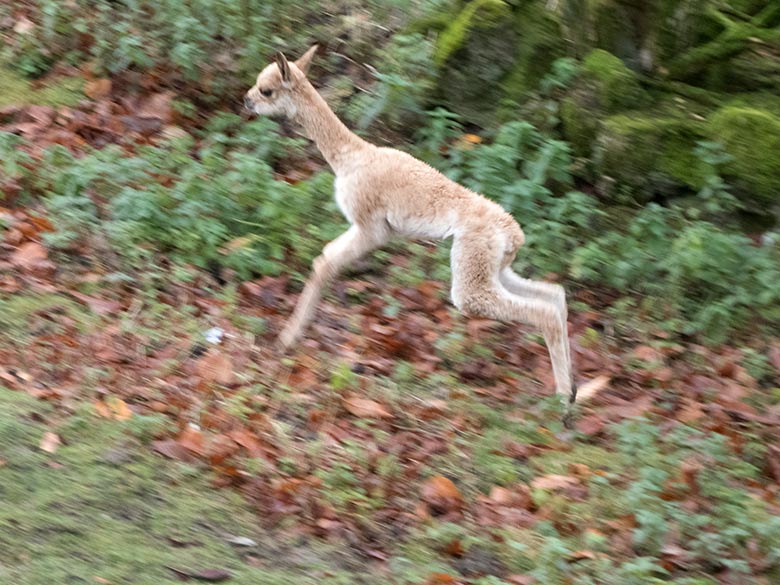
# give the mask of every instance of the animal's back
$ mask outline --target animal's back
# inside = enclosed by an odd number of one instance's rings
[[[344,208],[349,206],[350,193],[357,195],[354,200],[368,203],[363,206],[366,213],[383,215],[394,230],[408,236],[436,238],[445,238],[456,234],[456,230],[483,229],[487,225],[497,230],[511,232],[513,244],[521,245],[523,240],[522,233],[517,223],[500,205],[469,189],[451,180],[436,169],[404,152],[390,148],[375,147],[365,152],[346,176],[337,180],[337,191],[342,190],[339,202],[348,218],[360,220],[362,210],[352,208],[353,218]]]

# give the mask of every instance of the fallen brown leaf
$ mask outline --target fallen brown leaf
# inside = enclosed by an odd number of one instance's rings
[[[588,436],[593,436],[598,434],[605,428],[606,424],[602,417],[596,414],[591,414],[580,419],[575,423],[575,428],[581,433]]]
[[[186,569],[180,569],[168,566],[167,568],[179,577],[186,579],[191,579],[208,582],[220,582],[228,580],[232,578],[232,575],[228,571],[220,569],[208,569],[197,571]]]
[[[461,494],[457,487],[451,480],[443,476],[434,476],[423,483],[421,491],[422,498],[429,506],[434,513],[442,514],[459,510],[463,504],[463,499]]]
[[[127,420],[132,417],[133,412],[123,400],[114,396],[109,396],[102,400],[96,400],[93,404],[98,415],[104,418],[110,418],[116,420]]]
[[[456,578],[451,575],[444,573],[432,573],[428,578],[425,585],[448,585],[457,583]]]
[[[492,502],[499,505],[510,505],[512,498],[512,492],[505,488],[498,486],[494,486],[491,490],[489,497]]]
[[[173,114],[172,101],[174,96],[173,92],[168,91],[157,93],[150,96],[141,103],[136,115],[143,118],[156,118],[161,120],[166,123],[171,123]]]
[[[104,418],[111,418],[112,414],[110,409],[106,403],[102,400],[96,400],[93,404],[98,415]]]
[[[59,436],[52,432],[45,432],[43,436],[39,445],[39,448],[44,451],[52,454],[56,452],[61,444],[61,440]]]
[[[238,429],[229,433],[229,437],[237,444],[246,449],[251,457],[259,457],[265,454],[262,443],[256,435],[247,429]]]
[[[127,404],[121,399],[113,396],[106,399],[107,404],[110,409],[114,419],[122,421],[130,419],[133,413]]]
[[[22,371],[15,368],[0,367],[0,380],[8,384],[13,388],[14,387],[18,388],[27,386],[32,379],[30,375]]]
[[[84,94],[88,97],[94,100],[100,100],[106,98],[111,93],[112,83],[110,79],[103,78],[99,79],[96,79],[85,84],[84,89]]]
[[[231,438],[224,434],[220,434],[211,437],[205,449],[206,456],[213,465],[220,465],[224,463],[226,459],[234,455],[239,449],[239,445]]]
[[[596,555],[593,551],[587,550],[578,550],[580,551],[575,551],[569,554],[567,558],[568,562],[578,562],[587,559],[595,559]]]
[[[226,385],[233,383],[234,379],[233,364],[231,359],[228,355],[212,350],[199,360],[197,364],[197,370],[199,375],[205,380],[209,382],[215,382],[219,384]]]
[[[551,474],[536,478],[532,481],[531,486],[536,489],[549,490],[555,490],[568,488],[579,484],[580,480],[576,477],[561,475]]]
[[[191,425],[187,425],[177,438],[177,443],[189,451],[198,455],[205,455],[204,438],[201,430]]]
[[[526,509],[530,509],[534,507],[532,496],[527,485],[519,483],[510,489],[498,486],[494,486],[491,490],[489,497],[490,503],[500,506],[519,508]]]
[[[14,25],[13,30],[16,34],[23,35],[29,34],[35,27],[35,24],[31,20],[24,16],[22,16]]]
[[[767,461],[768,474],[777,482],[780,482],[780,446],[776,445],[768,445],[768,452],[766,457]]]
[[[652,395],[644,395],[631,401],[622,400],[601,410],[602,414],[611,419],[615,418],[617,419],[638,417],[650,410],[653,406],[654,400]]]
[[[90,310],[99,315],[107,315],[116,313],[122,308],[122,304],[120,302],[113,300],[99,298],[80,293],[76,291],[67,291],[71,296],[88,306]]]
[[[26,269],[33,268],[37,262],[48,259],[48,251],[44,246],[36,242],[26,242],[20,246],[11,254],[10,259],[11,263],[21,268]]]
[[[663,360],[663,354],[657,349],[647,345],[640,345],[635,347],[631,355],[640,361],[648,363],[659,362]]]
[[[364,398],[354,394],[350,394],[342,399],[344,406],[349,413],[360,418],[391,418],[393,415],[381,404],[373,400]]]
[[[196,461],[196,459],[185,447],[174,440],[169,439],[167,440],[161,440],[152,442],[152,446],[153,450],[168,458],[192,463]]]
[[[531,585],[537,581],[533,576],[521,574],[516,574],[514,575],[510,575],[504,579],[512,585]]]
[[[682,407],[678,412],[676,418],[681,422],[687,424],[695,421],[704,416],[704,412],[701,403],[690,400],[685,400],[684,398]]]
[[[578,387],[576,399],[579,402],[587,401],[598,393],[607,388],[611,378],[609,375],[601,375]]]

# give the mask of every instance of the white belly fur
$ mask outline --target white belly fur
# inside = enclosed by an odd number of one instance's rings
[[[389,213],[387,219],[390,226],[399,233],[409,237],[416,238],[445,239],[453,234],[452,221],[450,217],[435,217],[433,221],[429,218],[420,217],[412,215],[397,213]]]
[[[400,209],[396,210],[391,208],[386,210],[385,218],[390,227],[398,233],[411,238],[442,239],[452,236],[454,231],[453,227],[454,223],[453,211],[434,217],[422,217],[409,213],[405,210]],[[335,198],[338,206],[342,213],[350,223],[354,223],[356,215],[354,207],[356,201],[349,180],[337,176],[334,182]]]

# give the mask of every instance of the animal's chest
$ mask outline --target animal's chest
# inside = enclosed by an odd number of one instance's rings
[[[357,203],[355,195],[356,190],[353,181],[337,176],[334,182],[335,198],[338,206],[344,216],[353,224],[357,214],[356,203]]]

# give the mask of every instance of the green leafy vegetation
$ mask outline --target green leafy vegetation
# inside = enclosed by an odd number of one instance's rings
[[[276,141],[274,123],[262,119],[244,125],[237,116],[227,114],[214,119],[205,131],[208,137],[192,156],[193,138],[187,137],[144,149],[129,158],[117,147],[93,150],[77,159],[65,148],[55,146],[45,153],[41,171],[18,167],[10,150],[18,148],[13,136],[5,136],[6,165],[14,164],[13,172],[33,193],[42,195],[48,213],[58,229],[46,238],[57,249],[75,249],[79,244],[105,242],[118,260],[117,271],[141,268],[157,254],[168,254],[177,261],[204,267],[217,262],[246,276],[254,273],[278,274],[291,258],[300,269],[306,266],[326,242],[341,229],[332,198],[332,176],[326,173],[296,184],[275,178],[271,163],[282,154],[292,152],[298,141]],[[104,204],[101,209],[94,196],[98,191]],[[330,214],[331,221],[321,224],[322,214]]]

